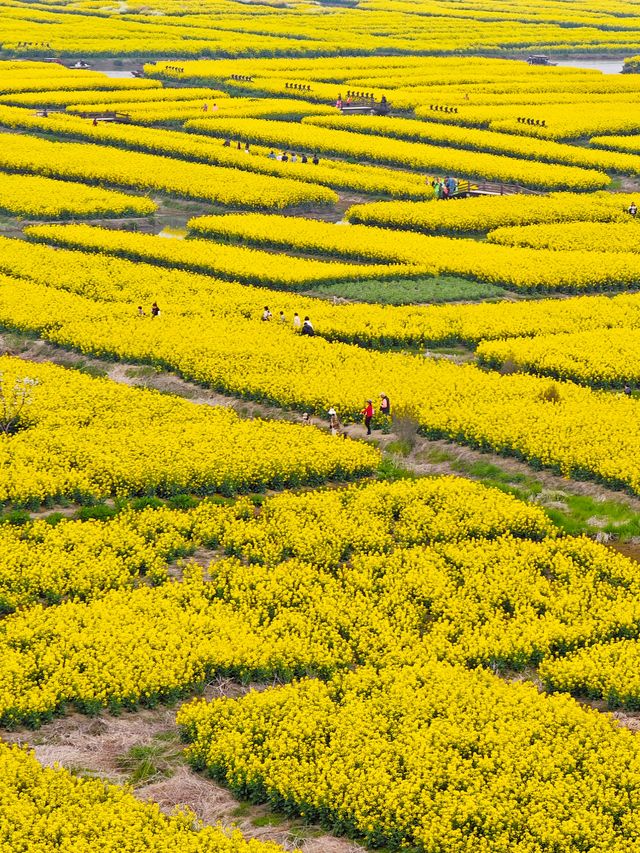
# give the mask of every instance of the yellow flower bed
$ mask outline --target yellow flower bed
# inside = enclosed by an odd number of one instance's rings
[[[0,748],[0,797],[4,809],[12,818],[4,821],[0,834],[0,842],[7,851],[29,850],[50,853],[56,850],[84,852],[97,849],[104,853],[120,853],[152,849],[158,853],[168,853],[179,850],[183,853],[283,853],[282,848],[274,843],[245,840],[239,832],[224,832],[221,828],[203,827],[190,810],[185,809],[171,816],[165,815],[156,803],[142,802],[128,789],[106,783],[101,779],[81,778],[60,767],[47,768],[40,765],[33,754],[17,746],[2,744]]]
[[[58,114],[43,118],[30,114],[27,110],[0,106],[0,124],[9,127],[30,130],[158,154],[183,160],[209,163],[242,171],[254,172],[309,183],[389,195],[394,197],[422,199],[432,196],[432,190],[420,176],[410,172],[376,166],[369,166],[322,159],[319,165],[276,161],[267,157],[269,150],[253,149],[253,157],[234,147],[223,147],[222,142],[206,136],[137,125],[100,123],[96,126],[74,115]],[[191,190],[187,187],[181,191],[188,195]],[[335,199],[333,193],[323,199]]]
[[[506,246],[476,240],[426,236],[355,225],[346,230],[326,223],[304,220],[282,221],[282,217],[256,216],[231,216],[227,217],[205,217],[191,221],[191,227],[203,233],[211,233],[282,247],[289,246],[354,258],[383,259],[390,261],[420,264],[429,259],[433,273],[458,275],[522,291],[583,291],[629,287],[636,287],[640,279],[640,265],[636,256],[629,251],[624,256],[595,254],[581,246],[562,252]],[[370,216],[366,205],[351,209],[349,216],[356,223]],[[371,205],[379,210],[370,219],[381,221],[389,210],[394,211],[392,203]],[[415,207],[444,207],[433,202]],[[410,212],[400,204],[400,214]],[[450,207],[457,207],[464,202],[457,202]]]
[[[568,384],[560,387],[561,404],[549,403],[544,396],[548,381],[526,376],[496,376],[474,368],[397,353],[378,353],[345,344],[329,343],[320,337],[301,339],[287,323],[262,323],[258,318],[257,294],[248,289],[243,307],[236,292],[243,287],[228,284],[233,300],[225,307],[226,293],[211,280],[211,296],[206,293],[199,278],[176,272],[166,274],[166,281],[174,280],[173,304],[156,322],[134,316],[142,287],[153,293],[161,273],[150,268],[146,282],[142,267],[136,266],[137,281],[117,281],[127,273],[126,261],[108,260],[114,294],[96,292],[100,298],[129,299],[100,305],[81,296],[62,296],[50,287],[7,280],[0,284],[0,318],[5,326],[36,331],[53,342],[85,352],[160,365],[179,372],[187,378],[239,396],[262,399],[286,408],[323,412],[333,405],[345,420],[357,418],[365,399],[384,391],[399,405],[416,406],[421,427],[428,433],[519,456],[537,465],[552,466],[566,474],[591,475],[610,483],[640,489],[640,468],[635,463],[635,400],[618,400]],[[382,307],[368,314],[369,306],[339,315],[341,309],[328,306],[354,340],[379,340],[376,318],[385,315]],[[571,323],[579,324],[581,315],[595,328],[608,321],[607,302],[592,303],[585,299]],[[60,250],[58,261],[69,280],[61,286],[95,295],[97,280],[79,277]],[[514,306],[512,316],[528,325],[544,323],[544,307]],[[626,297],[627,301],[615,302],[613,321],[624,325],[626,313],[637,310],[637,297]],[[268,303],[276,316],[282,305],[289,320],[297,297],[282,295]],[[451,333],[451,320],[462,307],[452,306],[451,312],[428,315],[444,319],[440,334]],[[39,263],[30,274],[53,285],[52,270]],[[486,318],[504,330],[506,319],[495,319],[500,306],[486,306]],[[178,291],[179,276],[185,276],[196,290]],[[360,332],[358,324],[368,315],[373,329]],[[318,308],[315,327],[322,334],[322,316]],[[554,309],[560,318],[568,303],[558,303]],[[75,270],[101,269],[91,264]],[[337,337],[335,327],[327,332]]]
[[[591,150],[580,147],[480,129],[447,125],[430,121],[434,113],[427,107],[416,108],[416,115],[426,121],[391,118],[381,123],[378,116],[326,116],[305,118],[302,123],[329,128],[347,130],[358,133],[444,145],[476,152],[489,152],[519,158],[597,169],[637,174],[640,170],[640,157],[609,152]]]
[[[509,361],[528,371],[570,380],[598,387],[620,387],[627,382],[638,382],[640,378],[640,358],[639,354],[640,332],[637,328],[612,328],[577,332],[570,334],[546,334],[523,338],[516,337],[501,341],[485,341],[480,343],[477,350],[480,361],[492,367],[496,367]]]
[[[259,319],[265,304],[271,305],[275,317],[283,309],[288,331],[294,312],[312,317],[319,334],[328,339],[383,347],[391,343],[430,343],[462,341],[474,345],[478,340],[611,327],[637,327],[639,323],[640,297],[636,294],[601,297],[580,297],[564,300],[523,301],[498,304],[388,307],[370,304],[333,305],[323,300],[240,285],[173,269],[167,271],[151,265],[105,256],[0,238],[0,267],[15,276],[41,283],[47,290],[34,289],[30,307],[20,302],[15,280],[5,279],[2,304],[5,323],[25,329],[45,330],[71,318],[104,317],[104,309],[92,302],[64,297],[58,289],[64,289],[91,299],[119,303],[111,311],[127,323],[141,302],[146,308],[156,299],[171,317],[203,315],[203,322],[211,322],[208,312],[221,316]],[[287,241],[293,227],[306,249],[335,244],[343,230],[332,225],[288,218],[280,230],[279,217],[249,218],[256,235],[282,234]],[[339,240],[341,247],[373,256],[380,243],[366,229],[362,240],[358,228],[353,227],[353,238]],[[219,217],[222,230],[245,234],[242,216]],[[408,238],[422,239],[414,235],[398,235],[397,245],[410,245]],[[271,337],[262,324],[260,338]],[[327,234],[333,242],[326,244]],[[49,313],[46,302],[53,306]]]
[[[322,128],[303,124],[284,123],[257,119],[221,118],[213,122],[206,120],[190,120],[185,123],[186,128],[217,136],[231,136],[255,142],[296,149],[335,153],[372,162],[429,170],[443,170],[457,175],[516,183],[549,189],[566,189],[592,190],[606,187],[610,182],[609,177],[599,171],[553,164],[539,164],[492,154],[469,152],[456,149],[370,136],[363,138],[356,133]]]
[[[640,252],[640,222],[636,222],[629,214],[626,222],[605,223],[599,222],[571,222],[504,227],[490,232],[487,236],[488,241],[496,244],[566,251],[616,252],[635,253]]]
[[[589,140],[589,144],[597,148],[608,149],[636,154],[640,153],[640,136],[637,134],[632,134],[621,136],[614,135],[608,136],[594,136]]]
[[[417,265],[403,264],[351,264],[332,261],[326,262],[267,252],[240,246],[233,246],[202,240],[168,240],[156,236],[98,228],[86,225],[50,226],[33,226],[26,230],[29,236],[59,245],[108,253],[134,260],[141,260],[199,272],[204,272],[236,280],[276,287],[308,289],[315,284],[347,280],[381,279],[411,276],[432,272],[434,268],[428,264]]]
[[[608,707],[613,709],[622,707],[636,711],[640,706],[640,644],[635,639],[623,639],[616,642],[595,644],[565,657],[546,660],[540,668],[540,676],[547,690],[557,692],[565,692],[594,699],[604,699]]]
[[[568,697],[540,695],[533,685],[507,684],[489,673],[469,673],[454,667],[432,664],[380,671],[368,667],[337,677],[327,684],[311,679],[292,685],[249,694],[237,700],[222,699],[183,706],[177,718],[192,745],[188,752],[194,764],[227,784],[239,796],[266,802],[273,808],[293,812],[362,839],[368,846],[456,853],[503,851],[534,853],[553,847],[570,853],[586,849],[603,849],[623,853],[635,847],[640,831],[635,800],[640,783],[640,761],[635,736],[597,712],[581,708]]]
[[[281,208],[290,205],[309,203],[327,204],[337,200],[334,192],[317,185],[307,185],[284,178],[276,180],[266,175],[249,174],[235,169],[197,163],[185,163],[166,157],[138,152],[122,151],[110,147],[68,142],[53,142],[24,135],[3,134],[0,143],[0,167],[8,170],[101,184],[105,183],[142,190],[148,189],[225,204],[264,208]]]
[[[533,665],[554,651],[566,652],[586,644],[623,635],[636,636],[640,608],[640,590],[634,563],[588,540],[555,538],[543,514],[480,487],[461,486],[450,479],[411,486],[380,486],[331,494],[277,498],[265,504],[265,518],[255,517],[249,501],[218,511],[206,504],[176,520],[175,513],[147,513],[141,529],[156,530],[165,542],[181,543],[180,529],[243,559],[220,559],[209,564],[207,580],[197,565],[186,566],[183,581],[103,592],[87,602],[72,601],[47,608],[36,606],[8,615],[0,624],[0,720],[3,725],[39,724],[67,701],[84,711],[137,706],[175,697],[218,674],[260,679],[315,673],[326,676],[354,665],[386,666],[409,660],[440,659],[466,664],[518,668]]]
[[[73,182],[57,180],[38,176],[9,174],[0,172],[0,210],[22,217],[38,219],[53,218],[76,218],[84,216],[117,217],[129,215],[146,216],[154,213],[158,206],[150,199],[126,194]]]
[[[601,193],[586,195],[571,193],[553,193],[547,196],[516,195],[497,197],[479,197],[456,200],[455,204],[441,204],[434,201],[420,203],[398,202],[384,202],[356,205],[350,208],[346,215],[351,222],[427,232],[485,232],[502,226],[557,222],[586,221],[628,221],[626,210],[635,197],[631,194]]]
[[[54,604],[67,597],[85,600],[102,594],[107,590],[134,586],[143,575],[156,584],[167,579],[167,563],[177,557],[189,554],[204,543],[216,545],[226,521],[235,516],[228,509],[210,504],[205,501],[194,511],[181,512],[164,508],[122,512],[109,521],[81,521],[64,519],[53,525],[41,519],[18,527],[7,524],[0,525],[0,607],[2,614],[42,602]],[[532,515],[534,530],[536,520]]]
[[[141,89],[124,86],[110,91],[97,91],[91,88],[71,91],[60,91],[48,92],[36,91],[14,94],[0,95],[0,104],[27,107],[65,107],[69,110],[81,112],[98,105],[106,110],[114,109],[113,104],[125,103],[140,106],[148,102],[163,102],[201,99],[201,105],[205,100],[228,98],[227,93],[220,90],[201,87],[150,87]],[[125,77],[122,81],[125,85],[128,81]]]
[[[5,387],[11,388],[15,380],[25,378],[36,381],[18,433],[3,436],[0,445],[0,501],[38,504],[48,498],[64,496],[82,500],[117,495],[192,492],[206,493],[321,481],[329,477],[349,477],[369,473],[377,464],[380,455],[370,447],[350,442],[334,442],[319,432],[278,422],[242,421],[231,410],[198,406],[181,399],[126,387],[46,364],[37,365],[6,357],[0,360]]]

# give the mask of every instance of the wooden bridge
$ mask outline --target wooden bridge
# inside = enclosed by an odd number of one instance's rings
[[[467,180],[458,181],[456,192],[449,198],[463,198],[475,196],[498,196],[522,194],[531,195],[546,195],[546,193],[529,188],[514,184],[499,183],[495,182],[481,181],[476,182]]]

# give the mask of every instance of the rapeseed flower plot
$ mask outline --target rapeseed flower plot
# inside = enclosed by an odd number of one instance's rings
[[[636,711],[640,706],[640,680],[639,676],[640,652],[640,644],[634,639],[621,639],[617,641],[595,644],[563,657],[551,658],[543,663],[540,668],[540,676],[547,690],[554,692],[567,692],[573,695],[605,700],[608,707],[613,709],[621,707]]]
[[[569,334],[543,334],[525,338],[516,337],[501,341],[482,341],[477,348],[479,360],[488,366],[496,367],[509,360],[522,369],[531,372],[569,380],[596,387],[621,387],[627,383],[640,381],[640,360],[638,356],[640,340],[640,334],[637,328],[617,328],[577,332]]]
[[[391,278],[429,273],[434,269],[429,263],[417,264],[352,264],[333,261],[319,261],[291,256],[284,256],[241,246],[231,246],[206,240],[168,241],[156,236],[96,228],[89,226],[71,225],[58,228],[51,226],[27,229],[28,236],[46,240],[55,244],[110,253],[130,259],[154,262],[173,267],[219,275],[225,278],[276,287],[310,289],[314,284],[348,280],[358,280],[376,278]]]
[[[0,149],[0,168],[60,178],[104,183],[136,189],[147,189],[225,204],[264,208],[279,208],[294,204],[313,203],[333,203],[337,198],[333,192],[323,187],[282,178],[275,179],[267,175],[252,174],[218,166],[181,162],[161,156],[131,151],[119,151],[113,148],[69,142],[53,142],[23,135],[2,134]]]
[[[628,194],[595,192],[587,196],[576,193],[552,193],[546,196],[515,195],[498,197],[477,197],[457,200],[455,205],[439,204],[433,201],[420,203],[402,202],[379,202],[351,207],[346,215],[351,222],[430,233],[447,232],[455,233],[474,232],[485,232],[504,226],[521,226],[539,223],[586,221],[603,222],[628,221],[627,209],[635,197]]]
[[[472,151],[483,151],[515,157],[601,170],[612,170],[625,173],[638,173],[640,169],[640,157],[601,151],[595,151],[575,146],[481,129],[456,126],[428,121],[434,113],[427,108],[423,107],[415,110],[417,116],[426,120],[420,121],[408,119],[387,119],[382,125],[377,117],[361,116],[346,117],[338,115],[305,118],[302,123],[323,127],[379,136],[445,145]]]
[[[129,517],[122,519],[123,530],[160,534],[159,558],[167,547],[190,547],[184,531],[191,530],[191,545],[199,540],[242,558],[220,559],[209,565],[207,580],[198,566],[186,567],[183,581],[150,588],[104,590],[97,586],[88,602],[72,601],[48,608],[34,605],[6,617],[0,624],[0,719],[4,725],[39,724],[67,701],[86,711],[150,704],[176,696],[218,674],[261,679],[277,676],[284,679],[312,671],[325,676],[357,664],[380,666],[436,658],[467,664],[519,668],[534,664],[555,651],[566,652],[600,640],[635,634],[640,611],[639,587],[633,563],[588,540],[556,538],[541,512],[479,487],[460,486],[451,479],[407,486],[383,485],[331,494],[274,497],[256,519],[249,501],[222,509],[205,503],[189,513],[148,512],[140,525]],[[85,536],[105,534],[104,545],[118,529],[117,521],[88,531]]]
[[[110,217],[131,215],[136,216],[145,216],[154,213],[157,208],[156,204],[150,199],[67,181],[62,181],[37,176],[0,173],[0,210],[18,216],[32,219],[73,218],[88,216]]]
[[[141,802],[130,790],[107,783],[100,779],[81,778],[60,767],[46,768],[40,765],[33,754],[17,746],[2,743],[0,747],[0,795],[5,813],[12,818],[3,821],[0,831],[0,842],[7,851],[30,850],[48,853],[62,849],[76,853],[87,853],[98,848],[102,853],[136,853],[148,849],[163,853],[179,850],[183,853],[282,853],[282,848],[276,844],[244,839],[239,832],[225,833],[219,828],[203,827],[189,810],[185,809],[172,816],[165,816],[156,803]]]
[[[388,194],[393,197],[422,199],[430,197],[432,191],[419,176],[411,172],[377,166],[370,166],[324,159],[311,169],[308,164],[288,162],[284,163],[267,157],[268,150],[253,150],[254,157],[232,147],[224,147],[221,141],[199,134],[189,134],[169,129],[143,127],[139,125],[109,124],[99,123],[96,127],[75,115],[65,114],[50,115],[46,119],[32,114],[29,110],[0,106],[0,123],[5,126],[41,132],[74,139],[79,139],[191,161],[214,164],[235,169],[331,187],[346,187],[367,192]]]
[[[633,733],[620,729],[610,718],[580,707],[568,697],[541,696],[533,685],[508,684],[487,673],[431,663],[409,667],[378,670],[364,666],[354,673],[340,674],[327,684],[312,679],[231,700],[197,701],[180,709],[178,720],[191,745],[187,752],[195,766],[224,781],[238,796],[266,802],[273,808],[304,815],[305,819],[322,821],[373,846],[387,844],[428,851],[446,850],[450,853],[510,851],[537,853],[553,844],[557,850],[606,849],[621,853],[634,847],[640,838],[635,806],[640,786],[640,759]]]
[[[215,121],[191,120],[186,122],[184,127],[215,136],[231,136],[259,143],[334,153],[371,162],[411,167],[415,169],[447,170],[461,176],[511,182],[548,189],[569,189],[590,190],[601,189],[610,183],[609,177],[600,171],[569,166],[550,164],[543,165],[493,154],[470,152],[457,149],[371,136],[364,138],[359,134],[307,125],[246,118],[221,118]]]
[[[327,477],[345,478],[370,473],[378,464],[379,454],[372,448],[350,442],[333,443],[331,437],[284,423],[256,421],[244,422],[229,410],[200,407],[180,399],[118,385],[107,380],[96,380],[49,364],[25,366],[19,359],[0,358],[0,366],[8,383],[25,376],[37,381],[17,433],[3,436],[0,448],[0,501],[21,504],[39,504],[45,500],[64,496],[82,500],[111,496],[191,491],[205,494],[221,490],[228,493],[251,488],[320,482]]]
[[[487,241],[503,245],[522,246],[533,248],[552,249],[558,251],[639,252],[640,225],[629,216],[627,221],[610,223],[598,222],[572,222],[504,227],[488,232]]]

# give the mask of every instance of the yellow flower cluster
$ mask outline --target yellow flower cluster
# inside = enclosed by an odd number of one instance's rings
[[[479,152],[489,152],[514,157],[595,169],[636,173],[640,171],[640,157],[591,150],[586,148],[475,128],[461,127],[428,121],[434,114],[428,107],[416,108],[416,114],[425,121],[391,118],[380,124],[379,117],[356,116],[350,117],[338,116],[306,118],[304,122],[312,125],[374,135],[449,146]]]
[[[47,853],[63,850],[85,853],[98,849],[103,853],[130,853],[152,849],[158,853],[168,853],[179,850],[183,853],[284,853],[277,844],[244,839],[239,832],[225,833],[220,828],[203,827],[189,810],[185,809],[172,816],[164,815],[156,803],[141,802],[130,790],[106,783],[100,779],[81,778],[59,767],[47,768],[41,766],[31,752],[2,743],[0,747],[0,797],[5,811],[12,819],[3,821],[0,842],[6,851],[37,851]]]
[[[233,246],[202,240],[166,240],[155,236],[97,228],[87,225],[72,225],[64,226],[46,225],[26,228],[27,235],[58,245],[91,250],[198,272],[203,272],[227,278],[274,287],[309,289],[315,284],[347,280],[396,278],[430,273],[434,270],[430,265],[370,264],[352,264],[333,261],[327,262],[272,253],[239,246]]]
[[[80,500],[113,495],[192,492],[207,493],[315,482],[331,477],[342,478],[370,473],[379,460],[376,450],[353,442],[335,442],[317,431],[278,422],[242,421],[230,410],[198,406],[183,400],[87,377],[77,372],[45,364],[26,366],[21,360],[4,357],[0,362],[5,389],[24,377],[37,383],[31,390],[16,433],[0,436],[0,501],[18,503],[36,503],[62,495]]]
[[[640,331],[636,328],[612,328],[577,332],[570,334],[551,334],[510,338],[504,341],[484,341],[479,344],[477,351],[480,362],[492,367],[496,367],[508,360],[524,370],[575,381],[597,387],[620,387],[627,382],[638,382],[640,378],[640,359],[639,355]]]
[[[200,104],[209,99],[220,99],[228,97],[226,92],[202,87],[198,88],[182,87],[162,87],[132,88],[128,86],[129,78],[120,78],[125,85],[108,91],[98,91],[90,88],[71,91],[35,91],[16,94],[0,95],[0,104],[28,107],[65,107],[81,113],[97,104],[106,110],[114,109],[114,105],[123,102],[133,105],[141,105],[147,102],[163,102],[200,99]]]
[[[322,128],[313,125],[286,123],[257,119],[228,118],[222,117],[216,121],[190,120],[185,123],[186,128],[217,136],[232,136],[256,142],[284,147],[334,153],[371,162],[409,167],[416,169],[443,170],[457,175],[509,182],[550,189],[568,189],[593,190],[605,187],[611,182],[608,176],[596,170],[553,164],[542,164],[490,154],[371,136],[365,137],[347,131]]]
[[[39,605],[11,614],[0,625],[0,719],[5,726],[27,721],[36,725],[67,701],[86,711],[148,703],[172,697],[219,672],[254,678],[290,677],[312,671],[325,675],[355,664],[389,665],[408,660],[439,658],[472,666],[526,667],[555,651],[565,652],[600,640],[636,634],[640,608],[640,587],[633,563],[588,540],[556,538],[543,514],[508,497],[451,478],[412,484],[384,484],[332,493],[279,497],[269,501],[256,517],[248,500],[222,510],[205,503],[189,513],[149,512],[141,523],[126,518],[123,524],[150,538],[156,530],[160,561],[168,549],[193,545],[199,540],[242,559],[221,559],[209,565],[207,581],[195,564],[185,568],[185,580],[154,587],[105,591],[87,602],[69,602],[45,609]],[[86,534],[103,538],[103,548],[119,528],[117,522]]]
[[[635,134],[620,136],[594,136],[589,140],[589,144],[597,148],[608,149],[637,154],[640,153],[640,136]]]
[[[122,512],[109,521],[60,520],[55,526],[41,519],[18,527],[5,524],[0,527],[0,610],[3,614],[41,602],[55,604],[68,597],[86,600],[111,589],[130,587],[143,575],[155,583],[166,580],[168,562],[179,556],[190,554],[203,543],[218,544],[224,526],[233,516],[229,510],[203,501],[195,510],[184,512],[164,508]]]
[[[569,193],[553,193],[547,196],[514,195],[497,197],[480,197],[457,200],[455,205],[442,204],[432,201],[424,203],[390,202],[355,205],[347,211],[347,217],[351,222],[428,232],[484,232],[504,226],[543,223],[581,221],[623,221],[629,218],[625,210],[634,199],[633,195],[613,193],[596,193],[588,195]]]
[[[33,115],[27,110],[0,106],[0,125],[62,136],[174,157],[180,160],[195,161],[233,168],[241,172],[246,171],[331,187],[343,187],[377,194],[382,193],[393,197],[422,199],[432,196],[432,189],[415,173],[376,166],[368,166],[324,159],[317,165],[279,161],[269,158],[266,150],[253,151],[254,156],[248,156],[244,150],[239,151],[234,147],[223,147],[222,143],[207,136],[133,125],[100,123],[96,126],[74,115],[66,114],[50,115],[47,119]],[[188,185],[181,188],[181,193],[187,195],[191,192]],[[331,193],[324,201],[336,199]]]
[[[265,400],[283,407],[322,412],[334,406],[346,421],[359,417],[363,400],[384,390],[398,405],[415,407],[420,425],[426,433],[526,458],[535,465],[552,466],[566,475],[593,476],[611,484],[640,489],[640,465],[633,450],[637,430],[634,400],[616,399],[569,384],[560,387],[561,404],[550,403],[545,396],[549,381],[523,375],[501,376],[465,366],[398,353],[379,353],[340,343],[329,343],[320,337],[302,338],[284,323],[261,323],[236,306],[211,316],[212,299],[186,297],[183,316],[179,307],[156,322],[135,318],[135,302],[99,305],[83,297],[51,298],[51,287],[7,280],[0,284],[0,318],[5,326],[35,330],[53,342],[85,352],[145,362],[175,370],[187,378],[239,396]],[[91,290],[96,284],[82,282],[69,273],[69,288]],[[582,306],[594,327],[602,324],[592,313],[603,304]],[[33,274],[52,283],[50,270],[41,269]],[[358,340],[358,326],[351,320],[351,339]],[[128,262],[111,259],[114,271]],[[140,286],[144,286],[143,270],[136,267]],[[188,273],[166,273],[175,279]],[[385,314],[380,306],[371,316]],[[624,316],[622,302],[615,309]],[[184,301],[178,291],[173,300]],[[349,313],[342,316],[349,326]]]
[[[259,318],[265,304],[275,305],[273,292],[176,270],[167,271],[142,263],[0,238],[0,267],[14,275],[41,283],[46,289],[29,289],[30,302],[21,301],[14,281],[5,279],[0,311],[6,325],[41,332],[68,322],[71,318],[86,319],[93,316],[104,318],[104,310],[88,300],[67,298],[53,288],[62,288],[92,299],[119,303],[110,309],[120,322],[129,323],[137,305],[156,300],[173,316],[201,315],[203,324],[211,324],[210,311],[217,316]],[[383,347],[391,343],[421,344],[460,341],[470,344],[486,339],[614,327],[637,327],[639,323],[640,298],[635,294],[612,297],[578,297],[566,300],[525,301],[513,303],[386,308],[382,306],[355,304],[334,306],[323,300],[281,293],[275,297],[289,324],[294,313],[312,316],[318,332],[325,338]],[[370,235],[377,229],[349,229],[348,240],[341,237],[342,229],[316,221],[270,216],[250,216],[251,229],[244,228],[244,216],[217,217],[221,232],[240,235],[246,240],[247,231],[278,245],[280,231],[284,240],[307,251],[324,247],[336,252],[336,247],[364,255],[391,254],[390,248],[380,252],[380,241]],[[418,235],[398,234],[397,245],[420,250]],[[263,327],[259,339],[271,339],[273,332]]]
[[[593,222],[570,222],[521,226],[509,226],[491,231],[487,236],[488,241],[496,244],[551,249],[558,251],[635,252],[640,252],[640,224],[628,215],[628,221],[611,223]]]
[[[200,701],[182,707],[177,718],[192,746],[187,751],[193,763],[224,782],[239,796],[269,803],[272,808],[300,814],[362,840],[366,845],[452,853],[511,851],[530,853],[605,849],[614,853],[625,853],[638,843],[640,824],[635,803],[640,782],[640,760],[634,735],[617,727],[613,721],[562,696],[544,697],[532,685],[508,684],[490,674],[433,663],[378,671],[367,666],[326,683],[311,679],[258,693],[253,691],[238,700],[220,699],[207,704]]]
[[[16,216],[34,219],[57,218],[76,218],[86,216],[110,217],[131,215],[144,216],[154,213],[157,205],[150,199],[126,194],[73,182],[63,181],[32,175],[9,174],[0,172],[0,210]]]
[[[617,642],[595,644],[562,658],[551,658],[543,663],[540,668],[540,676],[547,690],[566,692],[595,699],[604,699],[610,709],[622,707],[634,710],[640,709],[640,644],[635,639],[623,639]]]
[[[110,147],[68,142],[52,142],[30,136],[3,133],[0,142],[0,167],[9,170],[83,181],[89,183],[105,183],[137,189],[152,189],[187,197],[240,206],[270,208],[281,208],[291,205],[309,203],[328,204],[336,200],[335,193],[323,187],[282,178],[276,180],[266,175],[249,174],[233,168],[185,162],[157,155],[119,150]]]

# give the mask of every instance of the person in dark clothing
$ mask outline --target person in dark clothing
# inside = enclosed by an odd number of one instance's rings
[[[304,319],[303,325],[301,331],[301,335],[314,336],[315,334],[314,329],[308,316],[307,315]]]
[[[151,308],[151,317],[154,318],[158,316],[159,316],[160,312],[159,305],[158,307],[157,302],[154,301]]]
[[[623,390],[623,393],[627,396],[631,396],[632,392],[632,391],[631,387],[629,383],[625,383]]]
[[[312,162],[314,165],[318,165],[319,163],[319,159],[317,153],[316,153],[313,155]]]

